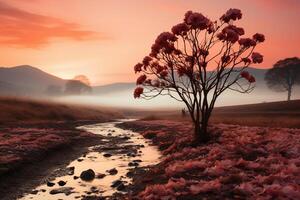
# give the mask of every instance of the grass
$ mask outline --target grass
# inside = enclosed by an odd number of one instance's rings
[[[57,103],[48,101],[41,101],[29,99],[22,98],[2,97],[0,99],[0,110],[1,108],[0,117],[0,121],[3,123],[7,122],[26,121],[31,121],[29,122],[38,121],[62,121],[85,120],[97,120],[106,121],[111,119],[116,118],[122,117],[122,114],[114,109],[101,107],[95,107],[70,104]]]

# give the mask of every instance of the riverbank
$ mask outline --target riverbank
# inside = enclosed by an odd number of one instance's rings
[[[42,175],[43,179],[39,176],[40,183],[30,190],[25,191],[26,194],[19,200],[42,199],[52,200],[63,199],[67,200],[80,199],[85,200],[100,199],[113,200],[120,199],[122,195],[128,193],[128,184],[131,183],[131,170],[138,166],[143,167],[155,164],[159,161],[160,154],[158,150],[150,144],[151,142],[143,138],[137,133],[115,127],[118,122],[108,122],[81,126],[77,129],[86,131],[95,135],[94,144],[85,151],[81,148],[77,147],[77,151],[72,153],[70,152],[60,157],[60,152],[53,155],[52,158],[57,164],[48,159],[46,163],[50,169],[46,168]],[[7,199],[13,199],[11,194]],[[44,167],[44,165],[38,165]]]
[[[70,161],[83,154],[87,151],[88,147],[98,144],[102,138],[98,135],[93,134],[85,131],[76,129],[77,126],[96,123],[111,121],[117,118],[121,118],[122,114],[111,109],[98,107],[91,107],[76,105],[71,105],[40,101],[35,100],[6,97],[0,97],[0,104],[1,111],[0,118],[0,195],[3,200],[11,200],[21,196],[26,192],[29,192],[38,185],[42,183],[49,173],[58,167],[66,166]]]
[[[94,123],[96,121],[79,121],[75,122],[59,122],[31,124],[15,124],[11,127],[7,126],[1,128],[0,137],[0,167],[1,171],[0,180],[0,189],[1,199],[6,200],[11,200],[22,196],[24,193],[29,192],[44,181],[52,171],[58,168],[66,166],[72,160],[87,152],[88,147],[98,144],[101,140],[101,137],[82,130],[75,129],[78,125]]]
[[[213,135],[212,139],[208,144],[195,147],[190,146],[192,139],[192,128],[189,122],[182,122],[166,120],[151,120],[141,121],[127,122],[119,125],[125,129],[129,129],[141,133],[144,137],[152,140],[154,144],[158,146],[163,155],[163,161],[157,165],[146,170],[133,170],[134,175],[133,182],[130,188],[131,192],[130,199],[147,199],[151,200],[168,199],[180,199],[184,200],[197,199],[255,199],[259,198],[266,199],[280,199],[284,198],[289,199],[298,199],[300,195],[299,179],[300,175],[300,163],[299,159],[300,153],[300,129],[253,127],[220,124],[210,128]]]

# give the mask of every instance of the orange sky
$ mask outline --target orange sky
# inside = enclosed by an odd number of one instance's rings
[[[266,42],[256,49],[265,56],[265,62],[258,67],[270,67],[279,59],[294,56],[300,56],[300,28],[299,24],[300,14],[300,0],[253,0],[249,1],[235,0],[125,0],[39,0],[0,0],[0,66],[12,66],[26,64],[38,67],[45,71],[63,78],[71,78],[79,74],[84,74],[89,77],[93,85],[117,82],[128,82],[136,79],[131,67],[149,53],[151,45],[159,33],[170,30],[172,26],[182,21],[184,13],[188,10],[198,11],[212,19],[218,19],[228,8],[240,8],[243,13],[243,18],[238,24],[246,29],[246,36],[259,32],[266,34]]]

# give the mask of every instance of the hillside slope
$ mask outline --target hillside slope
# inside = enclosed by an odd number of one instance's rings
[[[13,122],[17,121],[21,122],[46,121],[61,121],[84,120],[96,120],[107,121],[116,118],[122,117],[121,113],[115,110],[107,108],[99,107],[80,106],[78,105],[66,104],[33,100],[17,98],[0,97],[0,110],[1,108],[0,117],[0,122],[4,124],[7,122]]]
[[[43,93],[46,91],[47,87],[51,85],[60,86],[64,86],[66,80],[57,77],[47,73],[37,68],[27,65],[22,65],[14,67],[8,68],[0,67],[0,90],[1,94],[20,95]]]

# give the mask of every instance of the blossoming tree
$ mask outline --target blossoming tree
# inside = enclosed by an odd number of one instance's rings
[[[216,21],[212,21],[200,13],[190,11],[186,12],[183,22],[172,27],[171,32],[163,32],[157,38],[151,48],[151,53],[143,59],[143,61],[134,66],[135,73],[141,73],[136,82],[138,86],[134,92],[134,98],[141,98],[150,99],[162,95],[168,95],[173,98],[184,103],[186,106],[194,125],[195,138],[197,142],[205,142],[209,140],[208,123],[216,101],[219,96],[226,90],[232,90],[244,93],[250,92],[254,88],[255,78],[245,70],[251,63],[262,63],[263,57],[260,53],[254,52],[255,46],[265,40],[264,35],[258,33],[254,34],[252,38],[242,37],[245,33],[243,28],[233,25],[234,21],[240,20],[242,16],[240,9],[230,9]]]

